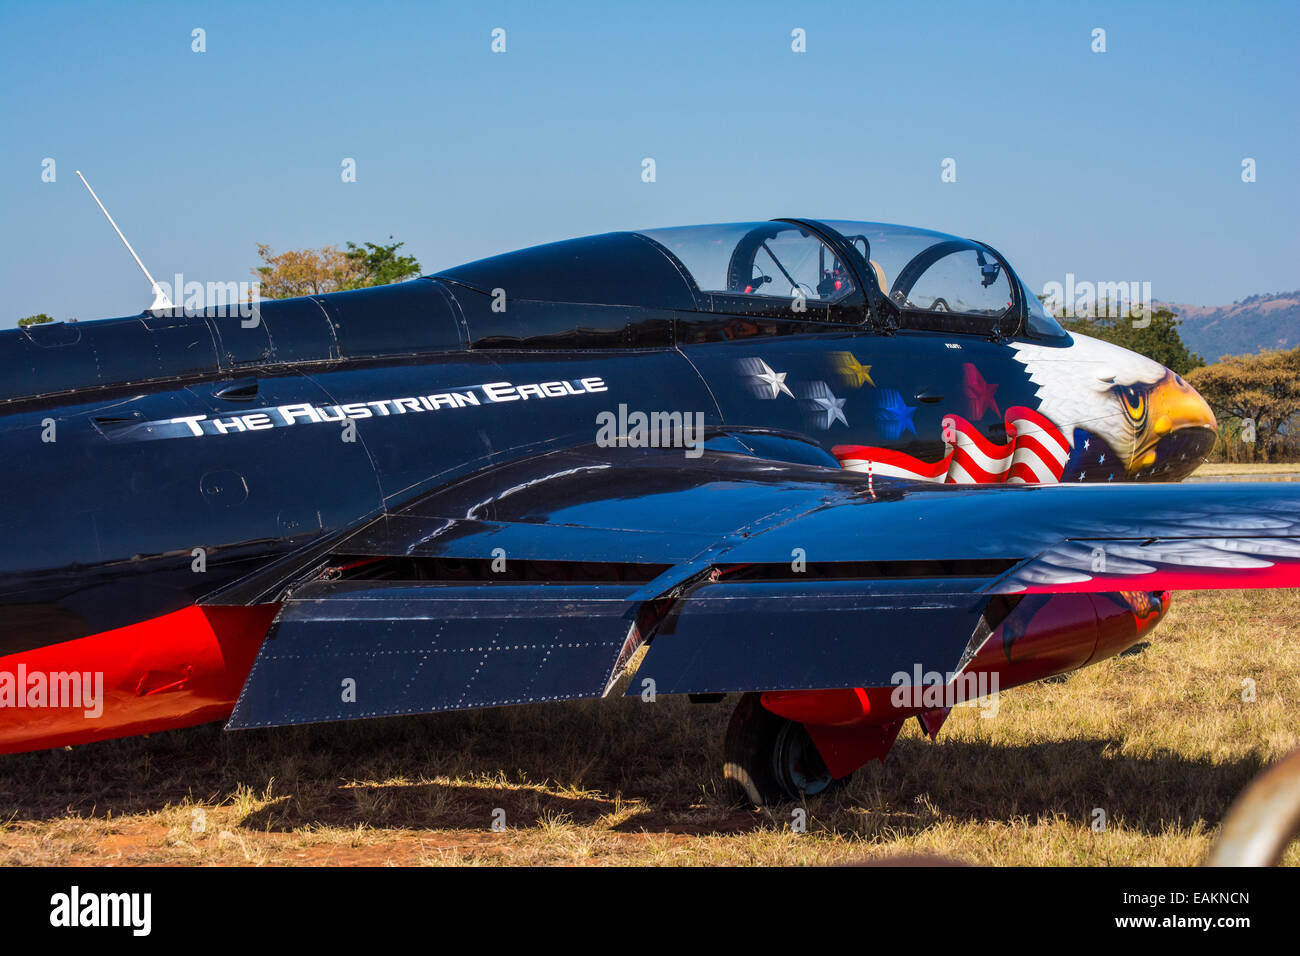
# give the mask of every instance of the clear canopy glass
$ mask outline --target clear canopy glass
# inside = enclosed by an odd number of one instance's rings
[[[999,259],[979,243],[933,231],[889,224],[853,221],[830,221],[825,223],[852,243],[869,263],[883,292],[901,308],[923,311],[958,313],[983,316],[1001,316],[1011,307],[1013,300],[1010,276]]]
[[[764,222],[707,225],[647,230],[639,232],[669,250],[684,265],[702,292],[788,299],[802,297],[805,301],[831,303],[847,297],[855,288],[850,271],[830,247],[806,228],[782,222]]]

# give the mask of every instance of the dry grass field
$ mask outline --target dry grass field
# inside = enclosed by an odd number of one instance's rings
[[[1206,463],[1198,467],[1195,473],[1198,478],[1248,475],[1263,480],[1270,475],[1300,473],[1300,462],[1281,462],[1279,463]]]
[[[1224,591],[1176,595],[1171,612],[1148,647],[1058,680],[1004,692],[993,719],[972,708],[956,710],[935,744],[909,724],[887,762],[865,768],[840,792],[807,801],[807,832],[797,832],[791,806],[771,812],[735,810],[720,798],[720,743],[734,698],[718,706],[619,699],[230,734],[216,725],[53,752],[0,757],[0,864],[410,865],[415,864],[823,864],[923,854],[982,864],[1029,865],[1196,864],[1203,859],[1230,801],[1261,768],[1300,743],[1300,593]],[[1104,833],[1091,827],[1095,807],[1107,814]],[[1242,700],[1243,680],[1255,680],[1255,701]],[[1293,845],[1286,862],[1300,863]]]

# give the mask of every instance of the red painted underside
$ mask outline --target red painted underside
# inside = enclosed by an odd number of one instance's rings
[[[963,675],[991,675],[997,682],[984,684],[999,691],[1061,673],[1066,673],[1122,652],[1150,632],[1169,607],[1168,592],[1159,595],[1157,604],[1144,592],[1105,595],[1057,594],[1036,610],[1015,612],[999,626],[963,670]],[[941,702],[931,708],[896,701],[897,686],[766,692],[761,697],[764,708],[804,725],[831,773],[840,778],[873,759],[885,760],[906,718],[918,716],[933,739],[950,711]],[[1004,642],[1004,631],[1012,622],[1017,617],[1017,636]],[[954,694],[958,703],[967,700],[965,692]]]
[[[832,776],[839,778],[846,776],[872,760],[884,761],[904,723],[901,719],[890,724],[869,726],[855,729],[814,725],[808,725],[807,730]]]
[[[84,699],[79,706],[18,706],[12,700],[0,697],[0,753],[16,753],[190,726],[228,717],[279,605],[250,606],[193,606],[137,624],[49,646],[0,657],[0,681],[7,680],[10,688],[22,692],[17,680],[21,666],[29,694],[33,676],[57,673],[103,674],[102,713],[88,717]]]

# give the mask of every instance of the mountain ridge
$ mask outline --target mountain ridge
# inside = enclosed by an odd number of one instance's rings
[[[1227,355],[1252,354],[1262,349],[1286,349],[1300,346],[1300,290],[1286,292],[1256,294],[1227,305],[1207,306],[1155,301],[1152,306],[1168,308],[1177,314],[1180,321],[1179,331],[1184,343],[1207,362],[1212,363]]]

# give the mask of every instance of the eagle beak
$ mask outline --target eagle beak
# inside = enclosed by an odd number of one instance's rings
[[[1147,413],[1145,425],[1138,437],[1137,448],[1128,470],[1132,476],[1156,465],[1164,453],[1172,454],[1176,448],[1187,458],[1198,458],[1212,447],[1217,435],[1217,421],[1211,409],[1198,392],[1172,371],[1167,371],[1163,378],[1151,386],[1147,399]]]

